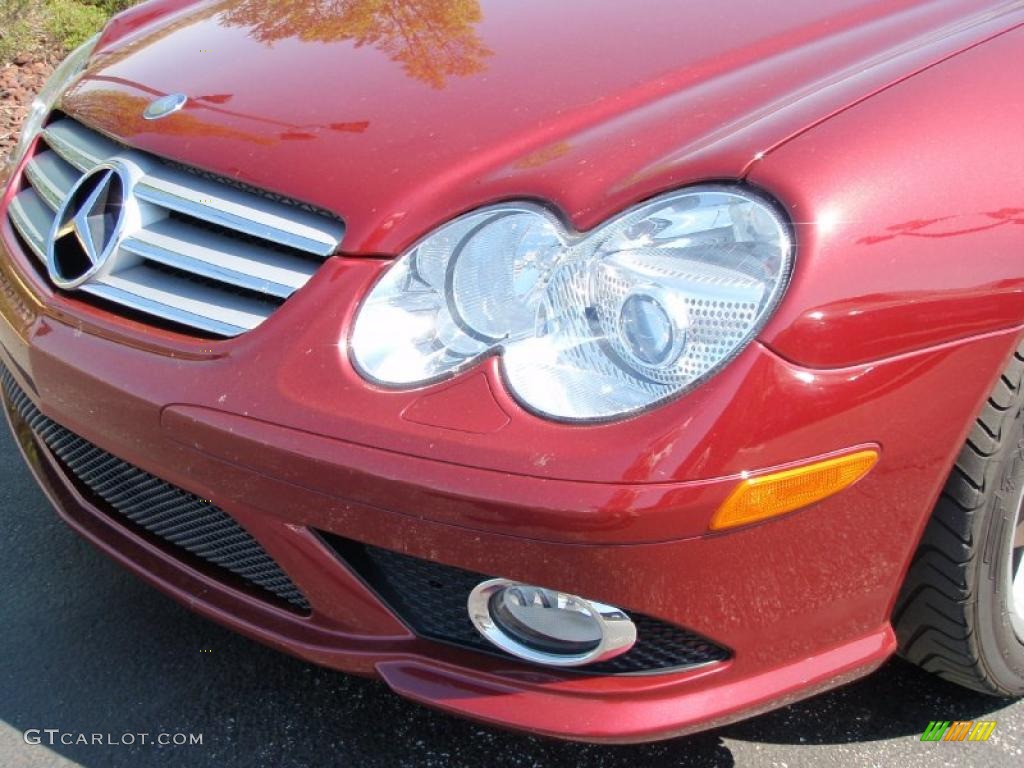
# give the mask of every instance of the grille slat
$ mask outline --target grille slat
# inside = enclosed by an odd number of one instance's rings
[[[182,166],[121,145],[66,116],[58,116],[44,130],[36,151],[26,165],[24,184],[9,206],[11,222],[36,257],[45,266],[47,243],[56,213],[77,181],[101,163],[113,163],[125,177],[125,205],[138,207],[108,268],[79,287],[82,292],[140,314],[216,336],[232,337],[256,328],[297,290],[306,284],[325,258],[337,251],[345,231],[342,221],[310,207]]]
[[[178,220],[168,218],[149,226],[126,240],[121,247],[147,260],[162,262],[168,266],[240,287],[247,290],[268,294],[284,300],[306,283],[314,273],[318,265],[313,261],[255,245],[248,247],[243,255],[237,252],[238,242],[228,237],[193,227]]]
[[[79,171],[64,160],[55,151],[42,151],[37,153],[26,165],[25,171],[28,181],[43,200],[53,211],[57,210],[70,192],[80,176]]]
[[[331,256],[340,241],[339,227],[330,220],[296,207],[253,195],[238,189],[167,166],[153,166],[139,183],[136,193],[139,198],[168,209],[290,248],[321,256]]]
[[[44,264],[46,256],[46,243],[56,215],[33,188],[29,187],[19,192],[10,202],[8,210],[11,223],[27,244],[35,257]]]
[[[59,461],[64,469],[100,501],[99,506],[113,516],[121,516],[153,535],[233,574],[304,611],[309,611],[308,601],[257,541],[229,516],[210,502],[201,499],[113,456],[54,422],[44,415],[18,386],[8,371],[0,365],[0,386],[9,409]]]
[[[275,309],[276,305],[247,296],[219,290],[209,285],[193,282],[184,274],[158,270],[145,263],[108,276],[101,282],[84,284],[80,290],[149,314],[156,314],[169,320],[223,336],[233,336],[256,327]]]
[[[481,637],[469,619],[466,606],[469,594],[476,585],[493,577],[340,538],[329,533],[322,533],[325,539],[414,632],[423,637],[502,656],[506,655]],[[580,668],[580,672],[598,674],[642,674],[681,670],[724,660],[729,657],[728,651],[709,640],[680,627],[640,614],[628,611],[637,628],[637,643],[626,653],[614,659]]]
[[[81,172],[85,172],[102,162],[118,154],[122,149],[118,144],[87,128],[83,125],[71,119],[54,120],[44,129],[43,136],[46,143],[66,161]]]

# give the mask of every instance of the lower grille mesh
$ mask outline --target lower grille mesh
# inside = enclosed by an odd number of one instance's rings
[[[0,365],[0,383],[9,408],[59,460],[65,470],[116,513],[126,518],[152,534],[269,592],[299,609],[309,611],[309,604],[295,585],[260,545],[233,519],[213,504],[168,483],[108,453],[59,425],[43,415],[16,383],[8,371]]]
[[[469,619],[466,606],[470,591],[489,576],[362,544],[321,532],[322,536],[335,550],[417,634],[423,637],[498,655],[506,655],[479,636]],[[637,628],[637,644],[626,653],[608,661],[580,668],[580,672],[596,674],[627,674],[650,673],[684,669],[727,659],[730,653],[708,640],[684,629],[641,614],[629,613]]]

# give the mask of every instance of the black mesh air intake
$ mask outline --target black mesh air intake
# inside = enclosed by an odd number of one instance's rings
[[[418,636],[494,654],[506,655],[479,635],[467,616],[467,601],[469,594],[478,583],[493,577],[362,544],[325,533],[320,533],[335,550]],[[626,653],[609,661],[586,666],[578,671],[593,674],[652,673],[683,669],[726,659],[729,655],[727,651],[708,640],[684,629],[641,614],[628,612],[637,627],[637,643]]]
[[[229,516],[213,504],[166,482],[106,452],[47,418],[18,386],[7,370],[0,365],[0,382],[9,409],[28,426],[38,441],[47,447],[68,473],[101,502],[97,505],[106,512],[120,515],[157,537],[229,572],[304,611],[309,611],[308,602],[294,584],[254,538]]]

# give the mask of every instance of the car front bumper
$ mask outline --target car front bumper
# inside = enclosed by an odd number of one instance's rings
[[[0,239],[0,361],[44,415],[108,452],[223,509],[261,544],[309,600],[309,615],[296,613],[198,569],[98,508],[22,424],[13,424],[23,452],[43,488],[68,524],[127,568],[193,609],[262,642],[331,668],[380,677],[401,695],[466,717],[558,737],[594,741],[640,741],[685,733],[750,715],[866,674],[894,652],[889,616],[905,568],[968,424],[1020,333],[1015,328],[845,370],[803,370],[755,342],[717,379],[660,414],[685,421],[669,443],[643,443],[627,461],[612,443],[582,450],[584,428],[540,423],[503,396],[495,360],[456,382],[411,395],[372,390],[349,372],[343,342],[356,300],[382,269],[376,260],[335,258],[262,328],[222,346],[144,327],[46,289],[3,229]],[[456,567],[576,593],[687,628],[730,650],[729,659],[691,669],[644,675],[595,675],[546,669],[417,637],[337,555],[317,531]],[[879,466],[855,487],[809,508],[765,524],[713,536],[705,532],[709,517],[745,469],[760,470],[869,443],[882,447]],[[531,428],[559,439],[544,445],[519,439]],[[462,397],[476,419],[451,415]],[[637,419],[621,429],[647,430],[650,418]],[[663,472],[665,455],[674,455],[676,472]],[[585,463],[609,474],[587,478]],[[327,407],[344,414],[345,421],[331,421]]]

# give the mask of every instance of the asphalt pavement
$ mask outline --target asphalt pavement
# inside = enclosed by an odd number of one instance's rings
[[[1024,765],[1024,704],[971,694],[896,659],[867,679],[757,718],[703,734],[650,745],[614,747],[561,743],[492,729],[437,713],[400,699],[380,683],[309,665],[236,635],[190,612],[123,571],[62,524],[24,467],[4,423],[0,436],[0,766],[205,766],[479,766],[488,768],[556,766],[612,767],[715,766],[985,766],[989,768]],[[919,736],[930,720],[997,720],[994,733],[986,743],[922,743]],[[202,744],[157,744],[157,739],[195,738]],[[103,734],[104,743],[86,743],[94,734]]]

